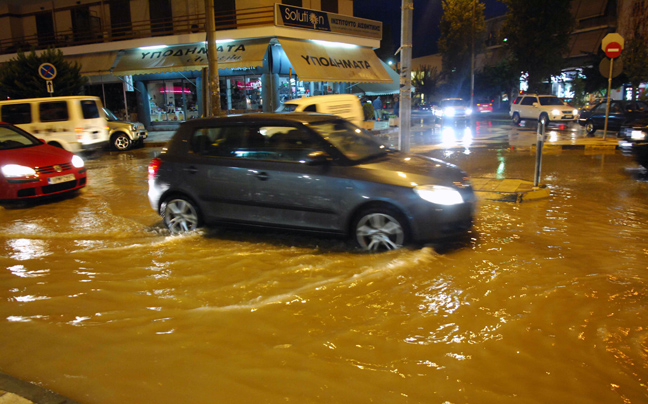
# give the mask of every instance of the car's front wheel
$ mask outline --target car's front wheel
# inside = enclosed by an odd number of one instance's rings
[[[596,129],[592,121],[588,120],[585,125],[585,130],[589,135],[593,135],[596,131]]]
[[[519,126],[521,121],[520,115],[517,112],[513,114],[512,118],[513,124]]]
[[[409,239],[406,221],[400,213],[394,209],[387,207],[380,207],[378,208],[371,208],[363,211],[357,216],[353,226],[354,235],[356,244],[363,250],[373,252],[392,250],[401,248]]]
[[[111,142],[114,149],[118,151],[125,151],[130,149],[132,144],[130,137],[126,134],[122,132],[118,132],[113,134],[111,138]]]
[[[171,233],[176,234],[196,230],[201,224],[201,220],[199,210],[196,204],[189,198],[182,196],[174,196],[169,198],[163,203],[161,211],[162,213],[164,223]]]

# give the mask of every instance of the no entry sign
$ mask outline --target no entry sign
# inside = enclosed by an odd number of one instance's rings
[[[613,59],[619,57],[623,48],[622,47],[618,42],[610,42],[606,47],[604,50],[607,57]]]

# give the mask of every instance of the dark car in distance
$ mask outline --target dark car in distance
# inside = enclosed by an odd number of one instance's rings
[[[619,136],[625,140],[619,142],[619,146],[622,151],[630,151],[634,156],[636,161],[645,168],[648,169],[648,117],[624,124],[619,132]]]
[[[394,249],[409,243],[421,242],[466,233],[472,226],[475,204],[475,196],[467,174],[454,165],[438,160],[388,149],[351,123],[332,115],[312,113],[286,113],[282,114],[254,114],[192,120],[182,124],[159,157],[153,159],[149,166],[149,198],[151,206],[160,214],[171,233],[179,233],[196,229],[203,224],[212,225],[236,224],[328,233],[351,237],[361,249],[371,251]]]
[[[622,127],[625,123],[631,122],[648,116],[648,103],[641,101],[633,101],[611,100],[609,109],[608,122],[608,130],[615,131],[620,131]],[[584,127],[588,134],[593,135],[598,130],[604,129],[605,125],[605,120],[607,105],[605,101],[598,104],[592,108],[581,112],[578,119],[579,124]]]

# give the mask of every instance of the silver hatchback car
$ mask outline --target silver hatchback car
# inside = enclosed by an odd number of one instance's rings
[[[351,237],[362,250],[375,251],[399,248],[406,244],[427,241],[466,233],[472,227],[475,205],[475,197],[467,174],[454,165],[438,160],[388,149],[349,122],[332,115],[309,113],[287,113],[283,114],[255,114],[193,120],[182,124],[160,155],[149,163],[149,198],[151,206],[162,216],[165,224],[172,233],[191,231],[204,224],[213,225],[238,224],[327,233]]]

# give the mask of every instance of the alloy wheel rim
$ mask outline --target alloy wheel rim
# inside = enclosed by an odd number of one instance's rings
[[[171,233],[178,233],[190,231],[196,229],[198,222],[198,216],[196,210],[191,204],[184,200],[179,199],[177,200],[173,200],[168,203],[165,210],[165,222]]]
[[[127,148],[128,147],[130,143],[129,139],[125,136],[118,136],[115,141],[115,145],[119,150],[123,150]]]
[[[359,244],[363,250],[371,251],[390,250],[401,248],[403,245],[405,233],[400,223],[395,219],[387,214],[379,213],[374,213],[363,217],[358,223],[356,230],[356,236]]]

